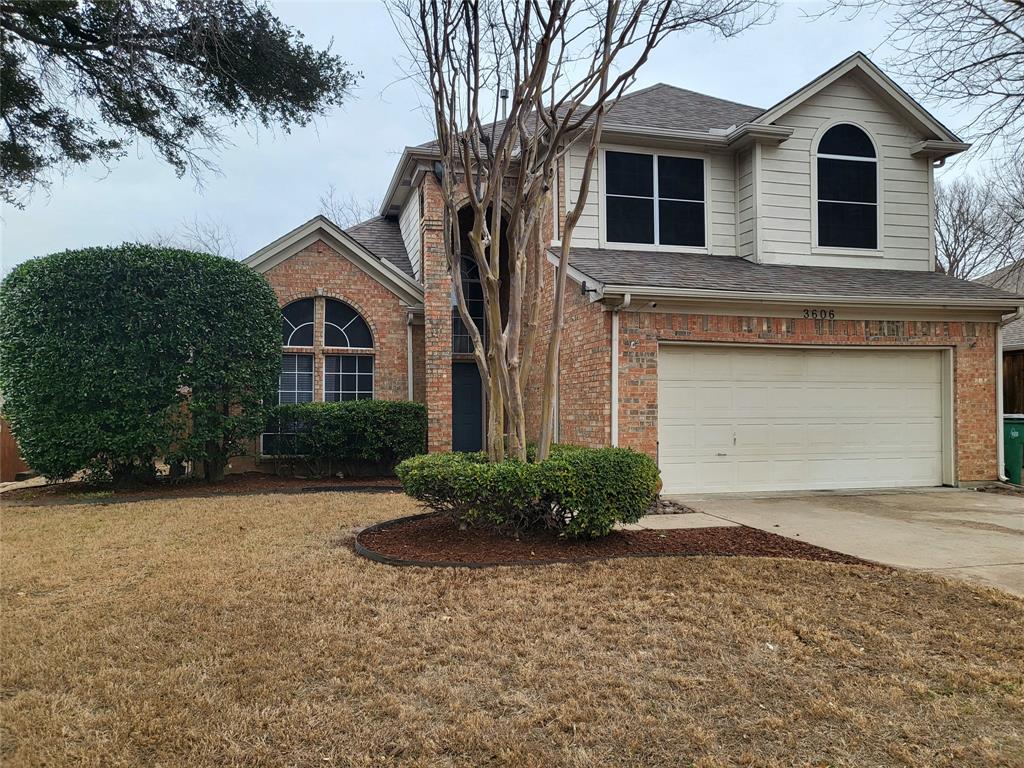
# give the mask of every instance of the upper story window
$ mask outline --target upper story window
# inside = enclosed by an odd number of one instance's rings
[[[460,267],[463,290],[470,316],[482,338],[486,340],[485,310],[483,289],[478,267],[473,257],[465,254],[461,257]],[[458,308],[453,286],[452,293],[452,305],[453,329],[452,334],[453,354],[470,354],[474,352],[472,338]]]
[[[866,249],[878,249],[878,165],[876,151],[870,138],[862,129],[850,124],[837,124],[826,131],[818,145],[816,159],[817,185],[817,228],[818,246]]]
[[[605,240],[610,243],[627,243],[674,246],[706,247],[705,178],[704,160],[697,158],[613,151],[605,151]]]

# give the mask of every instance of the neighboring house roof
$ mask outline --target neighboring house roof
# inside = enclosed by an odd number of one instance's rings
[[[581,248],[573,247],[570,257],[570,267],[585,279],[595,281],[605,293],[647,295],[744,299],[767,297],[788,301],[828,299],[842,303],[866,303],[979,306],[1009,309],[1015,306],[1017,299],[1010,294],[984,285],[953,279],[934,272],[789,265],[758,264],[739,257],[682,254],[670,252]],[[551,253],[557,256],[560,249],[552,248]]]
[[[351,261],[395,294],[409,306],[420,307],[423,301],[423,288],[412,276],[408,257],[402,243],[400,252],[394,242],[388,219],[378,222],[372,219],[352,227],[359,236],[340,228],[323,215],[318,215],[241,261],[262,274],[320,240]],[[385,253],[379,254],[370,249],[375,246]],[[394,230],[398,231],[398,223],[394,222]]]
[[[1020,303],[1024,306],[1024,258],[978,279],[977,282],[1021,295]],[[1024,317],[1003,327],[1003,346],[1005,350],[1015,350],[1024,349]]]
[[[377,216],[349,227],[345,231],[375,255],[386,260],[401,270],[411,278],[415,279],[415,274],[409,258],[398,220],[393,217]]]

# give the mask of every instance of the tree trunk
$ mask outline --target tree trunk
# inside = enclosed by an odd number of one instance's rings
[[[227,464],[227,458],[219,444],[211,441],[207,446],[207,454],[208,458],[204,461],[204,477],[207,482],[214,483],[223,481]]]

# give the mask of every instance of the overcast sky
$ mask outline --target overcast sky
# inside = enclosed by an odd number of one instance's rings
[[[179,178],[143,144],[109,171],[99,167],[80,168],[64,179],[56,178],[49,192],[37,193],[23,210],[4,208],[0,236],[3,273],[22,260],[64,249],[150,239],[156,232],[167,233],[196,218],[218,222],[233,233],[240,259],[317,214],[321,194],[333,183],[340,196],[380,202],[403,147],[432,138],[417,86],[403,76],[401,60],[406,53],[385,10],[375,2],[281,2],[274,4],[283,22],[301,29],[315,46],[329,45],[365,76],[345,106],[319,120],[317,125],[288,134],[238,130],[216,159],[223,175],[208,177],[200,189],[190,177]],[[774,21],[726,42],[703,33],[675,36],[664,43],[640,72],[635,89],[662,82],[757,106],[768,107],[858,49],[882,65],[892,52],[884,44],[886,28],[882,20],[865,16],[849,21],[832,18],[809,21],[804,14],[823,8],[821,4],[783,4]],[[939,104],[925,104],[940,119],[955,130],[965,124],[967,118]],[[942,173],[961,173],[963,161]]]

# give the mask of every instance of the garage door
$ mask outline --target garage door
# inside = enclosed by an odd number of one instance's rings
[[[939,351],[884,351],[678,346],[663,346],[659,353],[659,460],[666,493],[830,489],[940,485],[942,481],[943,410],[942,355]]]

